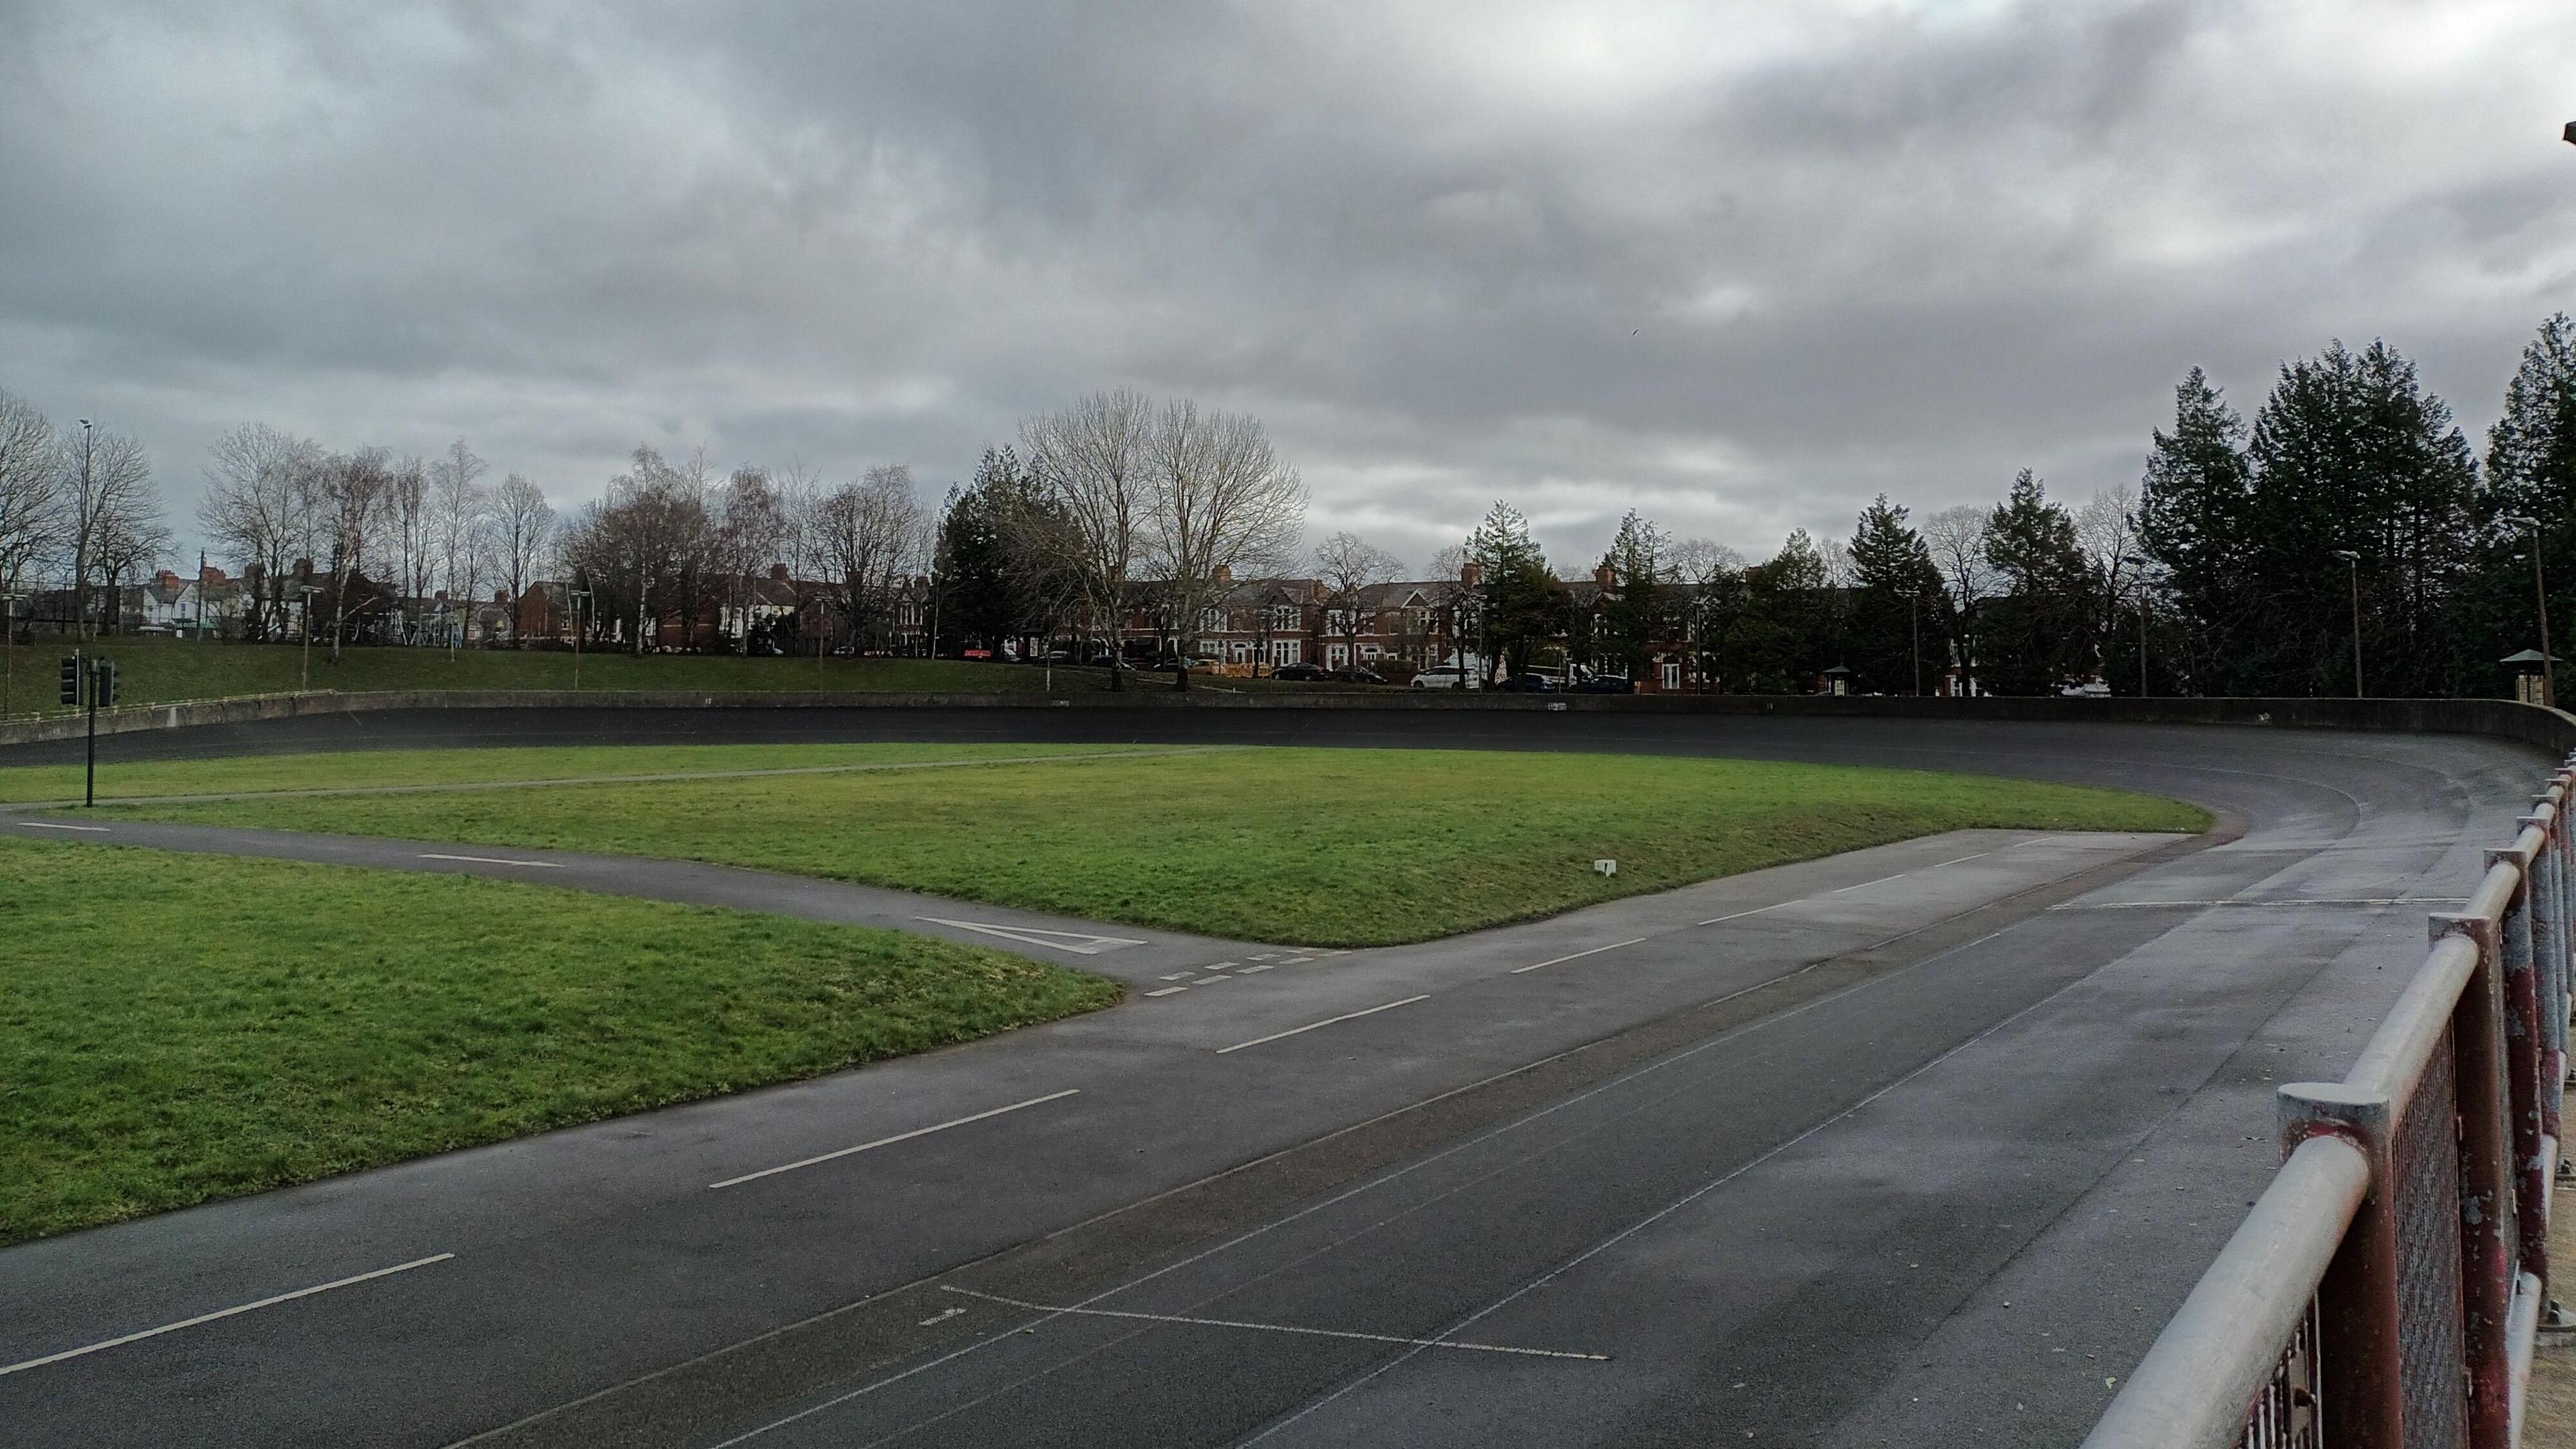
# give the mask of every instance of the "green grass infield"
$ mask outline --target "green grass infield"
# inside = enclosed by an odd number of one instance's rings
[[[1103,759],[1100,749],[976,768],[879,770],[684,781],[558,785],[467,792],[272,798],[117,808],[153,818],[378,835],[425,841],[561,848],[714,861],[1250,940],[1353,947],[1423,940],[1739,872],[1963,827],[2192,832],[2207,828],[2206,812],[2174,801],[2109,789],[1914,771],[1636,755],[1276,748],[1166,749]],[[637,757],[604,748],[559,752],[545,773],[635,774]],[[306,769],[348,772],[354,758],[261,761],[281,787],[294,788]],[[759,757],[774,763],[842,758],[851,746],[779,747]],[[222,787],[252,788],[253,762],[241,762]],[[909,758],[930,760],[955,747],[905,746]],[[670,769],[686,752],[655,750],[653,765]],[[156,789],[185,781],[183,772],[153,774]],[[1594,874],[1595,858],[1617,859],[1616,876]],[[399,770],[433,769],[414,755]]]
[[[457,877],[0,839],[0,1228],[4,1243],[841,1068],[1106,1006],[1120,997],[1115,982],[1001,953],[893,933]]]

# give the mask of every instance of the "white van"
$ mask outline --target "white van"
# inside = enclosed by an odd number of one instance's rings
[[[1482,683],[1475,673],[1455,666],[1441,666],[1417,672],[1410,681],[1413,689],[1457,689],[1462,683],[1466,689],[1474,690],[1482,687]]]

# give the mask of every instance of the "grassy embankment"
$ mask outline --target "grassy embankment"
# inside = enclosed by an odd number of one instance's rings
[[[2209,820],[2197,807],[2116,790],[1912,771],[1666,757],[1454,751],[1243,748],[1131,758],[659,783],[549,785],[503,791],[261,799],[117,808],[153,818],[700,859],[1263,941],[1369,946],[1423,940],[1772,865],[1963,827],[2199,831]],[[244,790],[263,767],[280,786],[302,787],[310,771],[372,756],[236,762],[223,787]],[[620,750],[570,751],[598,774],[631,773]],[[771,759],[851,747],[778,747]],[[1591,873],[1596,857],[1620,860],[1615,878]],[[905,746],[925,759],[943,747]]]
[[[580,684],[585,691],[942,693],[1039,695],[1049,690],[1048,671],[1036,666],[953,660],[766,658],[684,655],[646,656],[592,651],[580,660]],[[63,712],[56,703],[55,661],[77,647],[112,658],[119,666],[122,701],[133,704],[290,692],[298,690],[303,653],[293,645],[254,645],[138,637],[105,638],[82,645],[48,636],[14,650],[11,687],[0,717]],[[312,689],[348,692],[399,690],[567,690],[573,687],[574,656],[561,650],[350,648],[336,665],[318,642],[310,663]],[[1058,695],[1106,690],[1107,670],[1058,667],[1053,672],[1051,691]],[[1198,685],[1232,690],[1284,688],[1273,681],[1199,677]],[[1125,685],[1132,689],[1170,688],[1170,676],[1130,673]]]
[[[1008,955],[893,933],[478,880],[0,838],[0,1228],[3,1243],[914,1052],[1108,1005],[1120,995],[1114,982]]]

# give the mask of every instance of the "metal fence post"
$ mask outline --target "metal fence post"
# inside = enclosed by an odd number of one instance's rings
[[[2432,938],[2462,934],[2477,946],[2477,966],[2458,1002],[2452,1021],[2460,1159],[2462,1330],[2468,1374],[2469,1443],[2477,1449],[2510,1449],[2512,1396],[2507,1331],[2516,1270],[2514,1192],[2508,1126],[2509,1114],[2498,920],[2483,914],[2439,913],[2429,919]]]
[[[2279,1088],[2277,1103],[2284,1160],[2311,1136],[2335,1135],[2360,1148],[2369,1163],[2369,1189],[2318,1289],[2318,1361],[2324,1443],[2335,1449],[2403,1449],[2405,1432],[2400,1330],[2399,1251],[2391,1104],[2386,1097],[2337,1083],[2292,1083]]]
[[[2536,917],[2539,892],[2534,888],[2533,873],[2547,853],[2545,815],[2524,818],[2524,829],[2543,832],[2531,859],[2525,860],[2520,841],[2513,849],[2488,851],[2489,866],[2502,862],[2514,869],[2518,881],[2500,924],[2499,955],[2504,1016],[2504,1060],[2507,1072],[2510,1138],[2517,1226],[2518,1268],[2547,1281],[2547,1192],[2554,1163],[2544,1161],[2543,1076],[2550,1054],[2545,1048],[2536,955],[2539,945]]]

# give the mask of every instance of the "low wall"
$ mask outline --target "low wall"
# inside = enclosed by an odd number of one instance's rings
[[[783,693],[624,691],[398,691],[283,694],[127,707],[99,714],[101,734],[235,724],[299,716],[424,709],[590,708],[853,709],[955,708],[1456,710],[2124,723],[2226,724],[2468,734],[2517,740],[2562,755],[2576,750],[2576,715],[2502,699],[1923,698],[1875,696],[1568,696],[1380,690],[1243,693],[1202,686],[1183,693],[1142,678],[1124,691],[1089,691],[1059,698],[989,694]],[[80,715],[0,725],[0,745],[81,738],[88,724]]]

